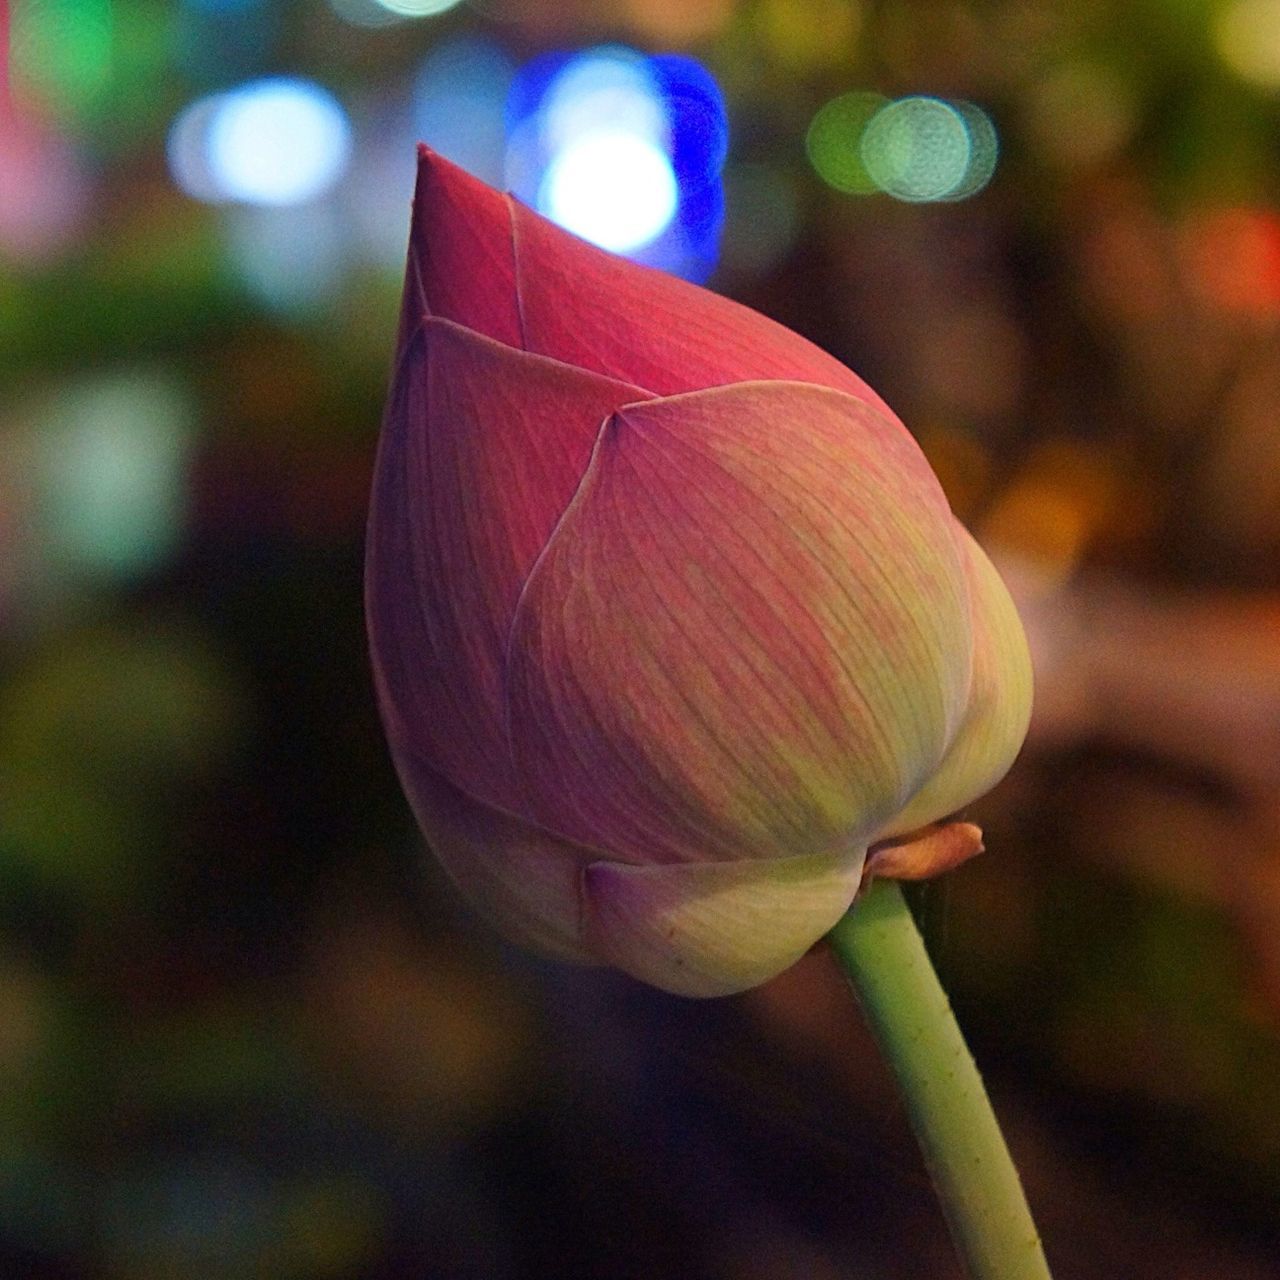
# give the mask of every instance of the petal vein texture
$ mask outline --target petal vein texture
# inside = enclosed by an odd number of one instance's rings
[[[366,552],[366,613],[375,685],[393,759],[418,822],[439,861],[480,910],[511,938],[562,959],[611,965],[674,993],[709,996],[745,989],[781,971],[832,928],[868,876],[927,877],[980,850],[978,828],[949,819],[1003,776],[1027,731],[1032,675],[1020,623],[997,571],[954,518],[917,444],[860,377],[807,341],[736,303],[597,249],[422,148],[393,380],[377,456]]]

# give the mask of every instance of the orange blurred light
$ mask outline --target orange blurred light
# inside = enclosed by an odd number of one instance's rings
[[[1183,227],[1180,246],[1182,259],[1192,287],[1207,301],[1223,310],[1266,316],[1280,310],[1280,214],[1266,209],[1230,208],[1202,212],[1190,218]]]

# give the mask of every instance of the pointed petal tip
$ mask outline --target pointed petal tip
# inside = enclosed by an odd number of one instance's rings
[[[523,346],[510,211],[506,197],[421,142],[417,148],[417,173],[410,228],[407,303],[420,311],[448,318],[518,349]]]

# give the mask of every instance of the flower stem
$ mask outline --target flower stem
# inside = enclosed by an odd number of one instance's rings
[[[972,1280],[1049,1280],[1049,1272],[1021,1185],[984,1087],[897,882],[881,878],[873,882],[828,937],[906,1097],[909,1114],[957,1248]]]

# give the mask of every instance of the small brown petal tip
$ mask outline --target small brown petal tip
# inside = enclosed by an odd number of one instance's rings
[[[930,826],[872,848],[866,862],[859,892],[863,893],[876,876],[903,880],[921,880],[931,878],[954,868],[984,850],[981,829],[971,823],[954,822]]]

